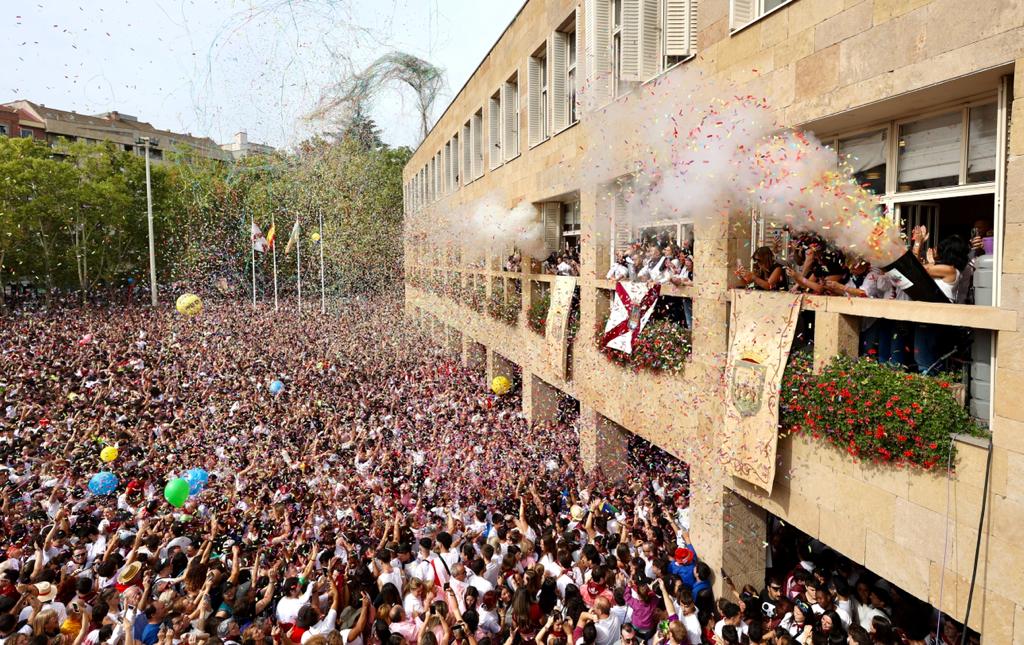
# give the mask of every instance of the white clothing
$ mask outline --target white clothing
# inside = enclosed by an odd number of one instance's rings
[[[335,629],[337,615],[337,611],[332,607],[324,617],[320,621],[309,628],[302,634],[301,643],[304,643],[315,635],[326,635]]]
[[[277,619],[279,623],[294,624],[296,621],[298,612],[302,606],[308,603],[312,594],[313,588],[313,584],[308,584],[305,592],[299,598],[284,597],[279,600],[276,610]]]

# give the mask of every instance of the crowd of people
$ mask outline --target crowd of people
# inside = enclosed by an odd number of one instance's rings
[[[714,593],[715,575],[689,537],[689,475],[686,466],[636,439],[623,479],[613,481],[580,467],[578,429],[572,415],[532,427],[523,419],[515,393],[500,398],[488,392],[480,377],[403,320],[398,297],[346,302],[340,315],[260,310],[222,300],[194,317],[125,306],[21,308],[0,321],[0,645],[520,645],[675,645],[769,643],[953,643],[957,624],[946,620],[935,641],[937,615],[910,597],[803,536],[795,538],[779,527],[770,537],[772,564],[765,586],[736,588],[725,577],[722,598]],[[209,482],[178,508],[164,500],[164,484],[192,467],[207,470]],[[109,495],[90,492],[89,479],[99,471],[113,472],[119,483]],[[109,446],[118,452],[108,464],[101,455]],[[268,383],[284,384],[275,395]]]

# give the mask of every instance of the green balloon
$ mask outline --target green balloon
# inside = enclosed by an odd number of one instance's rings
[[[164,490],[164,496],[167,502],[176,508],[182,507],[189,497],[189,482],[183,478],[176,478],[167,483]]]

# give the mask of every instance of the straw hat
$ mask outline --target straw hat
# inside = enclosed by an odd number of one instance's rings
[[[117,578],[117,584],[124,585],[128,585],[137,577],[141,570],[142,566],[140,562],[134,561],[123,569]]]

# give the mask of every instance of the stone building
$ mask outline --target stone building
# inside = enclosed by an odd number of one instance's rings
[[[69,141],[83,140],[91,142],[108,141],[128,151],[144,154],[144,146],[137,141],[141,137],[149,137],[151,141],[150,153],[153,160],[162,161],[165,152],[187,149],[201,156],[224,161],[232,160],[231,153],[224,150],[208,137],[198,137],[188,133],[177,133],[160,129],[131,115],[113,111],[98,115],[85,115],[74,112],[52,108],[26,100],[17,100],[3,105],[18,111],[21,118],[21,132],[31,131],[37,140],[43,138],[52,145],[61,139]]]
[[[221,144],[221,148],[230,153],[235,160],[254,154],[267,155],[274,153],[274,148],[268,145],[249,141],[247,132],[243,130],[235,134],[233,141],[229,143]]]
[[[766,564],[763,538],[771,521],[792,525],[961,622],[972,595],[968,624],[989,643],[1024,642],[1024,550],[1017,539],[1024,524],[1024,408],[1015,401],[1024,386],[1023,325],[1024,299],[1024,176],[1024,75],[1014,68],[1024,61],[1024,2],[1017,0],[588,0],[528,0],[416,151],[404,171],[406,220],[423,223],[500,191],[508,206],[535,204],[549,249],[578,248],[580,325],[564,370],[551,354],[560,350],[526,326],[527,312],[554,282],[536,263],[525,263],[522,272],[503,271],[504,255],[489,254],[484,262],[470,261],[471,249],[451,252],[406,241],[406,313],[490,376],[521,370],[523,409],[533,420],[549,417],[563,398],[579,404],[583,460],[614,460],[630,434],[645,438],[692,466],[692,537],[715,572],[728,565],[733,579],[761,587]],[[837,353],[857,353],[858,331],[864,317],[973,329],[971,414],[989,428],[991,440],[958,436],[954,476],[861,463],[804,436],[779,436],[776,477],[770,494],[735,477],[707,454],[724,428],[722,389],[735,265],[749,263],[751,246],[765,244],[774,231],[747,210],[714,220],[670,217],[639,230],[616,218],[615,181],[631,168],[585,167],[586,154],[597,146],[616,147],[596,125],[593,109],[636,99],[653,84],[689,66],[746,94],[767,97],[778,123],[812,132],[842,153],[875,161],[859,171],[897,221],[966,234],[977,219],[991,224],[994,260],[975,306],[807,296],[802,307],[813,314],[814,362],[820,365]],[[683,374],[673,376],[627,370],[603,358],[590,334],[606,320],[615,284],[604,276],[622,241],[658,232],[693,241],[695,285],[664,288],[662,297],[692,300],[692,352]],[[521,300],[519,317],[510,325],[431,286],[455,283],[459,294],[478,290],[487,298]],[[598,172],[608,189],[583,179]]]

